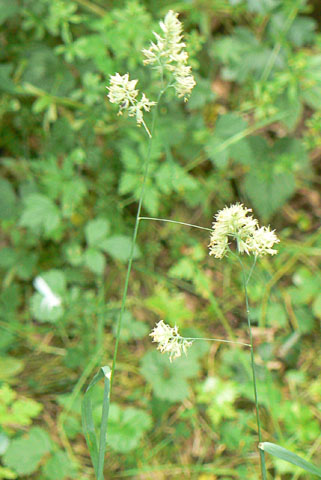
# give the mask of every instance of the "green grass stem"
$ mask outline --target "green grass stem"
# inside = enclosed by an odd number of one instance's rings
[[[139,220],[145,220],[158,221],[171,223],[178,224],[191,227],[209,231],[213,231],[209,228],[200,226],[183,222],[160,218],[148,217],[140,217]]]
[[[252,345],[245,343],[236,341],[232,341],[223,339],[211,338],[193,337],[181,337],[185,340],[191,340],[195,341],[197,340],[212,341],[225,343],[242,345],[245,346],[249,347]]]
[[[255,255],[251,269],[247,278],[246,277],[244,268],[242,260],[237,256],[241,266],[244,291],[245,294],[246,308],[248,327],[250,340],[251,362],[253,385],[255,402],[256,416],[257,425],[259,442],[262,443],[261,425],[260,421],[259,410],[258,396],[256,374],[255,370],[253,342],[249,303],[247,287],[255,267],[257,258]],[[265,461],[265,455],[263,450],[259,449],[261,470],[263,480],[267,480],[266,466]]]
[[[154,108],[153,114],[152,123],[148,145],[147,157],[146,157],[141,191],[138,206],[132,240],[126,275],[124,288],[122,298],[120,313],[117,320],[116,339],[112,364],[111,373],[110,389],[112,390],[117,358],[119,342],[123,316],[124,314],[128,289],[130,275],[132,266],[134,251],[138,230],[143,200],[144,196],[147,177],[148,177],[150,161],[153,136],[155,129],[159,102],[165,90],[161,90],[158,96],[155,109]]]

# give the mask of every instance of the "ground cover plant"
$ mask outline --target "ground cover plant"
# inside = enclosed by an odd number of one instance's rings
[[[320,14],[318,2],[296,1],[212,0],[185,2],[23,0],[1,3],[1,162],[0,209],[2,240],[0,259],[2,282],[0,301],[0,478],[68,479],[125,478],[257,479],[261,477],[280,480],[318,478],[320,461],[320,334],[320,149]],[[208,256],[213,214],[233,206],[252,208],[261,225],[271,225],[281,243],[265,246],[279,253],[259,258],[252,272],[251,242],[243,244],[229,231],[221,246],[211,240],[213,256]],[[166,63],[164,81],[175,82],[154,106],[165,84],[153,61],[162,48],[161,38],[166,32],[159,23],[172,10],[171,23],[178,19],[184,23],[184,46]],[[86,436],[95,428],[104,431],[109,406],[107,437],[102,435],[92,464],[82,428],[81,403]],[[246,288],[250,306],[250,333],[244,302],[244,281],[236,253],[243,249],[244,272],[252,274]],[[151,340],[164,339],[162,347],[174,357],[157,351]],[[255,409],[259,411],[262,446],[259,450]],[[144,164],[149,157],[143,198],[142,194]],[[225,259],[212,258],[226,252],[226,239],[231,250]],[[158,111],[157,127],[153,132],[151,117]],[[120,100],[120,86],[132,94]],[[191,340],[197,338],[225,339],[226,342]],[[253,395],[253,373],[256,379],[257,403]],[[264,455],[266,468],[259,466]]]

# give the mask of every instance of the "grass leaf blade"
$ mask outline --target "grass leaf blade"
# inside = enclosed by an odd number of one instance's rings
[[[268,442],[264,442],[259,444],[259,448],[264,451],[287,462],[295,465],[305,470],[306,471],[318,476],[321,477],[321,469],[317,467],[311,463],[305,460],[299,456],[288,450],[273,443]]]
[[[103,467],[104,463],[104,457],[106,442],[106,436],[109,406],[110,378],[110,369],[107,365],[100,368],[88,386],[85,393],[82,403],[82,422],[83,430],[97,479],[102,478]],[[100,436],[99,449],[98,446],[92,412],[91,393],[92,388],[103,378],[105,383],[102,417]]]

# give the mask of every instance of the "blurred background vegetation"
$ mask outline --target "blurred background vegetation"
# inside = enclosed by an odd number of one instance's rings
[[[85,386],[99,366],[111,364],[119,308],[147,145],[146,134],[129,118],[116,116],[117,109],[106,100],[109,74],[130,72],[131,78],[139,78],[141,88],[153,101],[160,87],[143,64],[142,48],[149,46],[160,20],[170,8],[179,12],[197,85],[188,103],[176,102],[169,96],[162,103],[144,204],[144,215],[162,217],[210,227],[215,211],[238,200],[252,208],[260,221],[275,228],[281,240],[277,257],[260,261],[250,286],[264,440],[275,442],[317,463],[321,454],[320,426],[321,384],[318,378],[321,364],[319,328],[321,315],[320,271],[321,89],[321,9],[319,0],[135,0],[0,0],[1,177],[0,182],[1,253],[0,333],[0,479],[28,478],[45,480],[90,479],[95,478],[81,429],[80,404]],[[144,221],[140,227],[119,354],[109,422],[105,478],[229,480],[234,479],[258,480],[259,469],[249,353],[236,346],[194,344],[188,356],[171,364],[151,344],[148,332],[160,318],[172,325],[177,324],[185,335],[246,339],[247,333],[240,269],[231,260],[218,261],[208,256],[208,236],[204,232],[176,225]],[[62,304],[48,313],[32,283],[39,274],[62,299]],[[270,479],[282,480],[311,478],[289,464],[268,458]],[[97,387],[94,412],[99,420],[102,390]]]

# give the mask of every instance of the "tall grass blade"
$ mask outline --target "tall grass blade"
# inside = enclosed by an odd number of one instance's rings
[[[264,442],[259,444],[259,448],[264,451],[287,462],[295,465],[303,469],[308,472],[321,477],[321,469],[288,450],[273,443]]]
[[[82,424],[84,433],[94,469],[96,478],[98,480],[102,480],[103,478],[104,457],[106,445],[106,438],[108,418],[109,409],[110,387],[110,381],[111,371],[108,366],[103,366],[99,370],[93,378],[86,390],[82,403]],[[99,441],[99,445],[98,445],[93,418],[91,398],[92,388],[102,379],[104,379],[104,393],[102,414]]]

